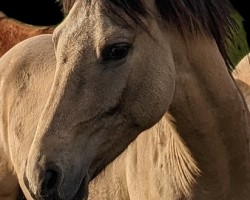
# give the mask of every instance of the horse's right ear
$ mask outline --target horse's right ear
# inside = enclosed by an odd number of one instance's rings
[[[0,13],[0,18],[5,17],[7,17],[1,10]]]

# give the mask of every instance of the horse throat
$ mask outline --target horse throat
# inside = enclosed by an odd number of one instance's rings
[[[200,175],[196,182],[197,192],[193,195],[200,199],[204,199],[204,194],[210,199],[235,199],[235,194],[238,199],[244,199],[250,195],[250,166],[248,138],[250,129],[249,122],[249,114],[245,103],[235,85],[228,71],[215,42],[204,37],[196,38],[182,43],[182,40],[173,40],[172,51],[176,69],[176,87],[173,101],[170,109],[170,113],[174,119],[177,132],[189,149],[200,171]]]

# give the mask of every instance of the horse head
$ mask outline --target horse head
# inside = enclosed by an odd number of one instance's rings
[[[114,159],[144,130],[149,128],[157,122],[168,109],[173,97],[175,78],[174,66],[168,41],[162,34],[162,23],[153,8],[149,8],[153,1],[145,5],[141,5],[139,0],[129,15],[125,4],[123,8],[111,3],[96,0],[91,2],[76,1],[64,22],[57,27],[53,34],[53,39],[57,61],[56,72],[50,95],[39,121],[34,140],[29,152],[24,179],[27,187],[35,199],[53,197],[64,200],[79,199],[87,195],[87,186],[91,179],[110,162]]]

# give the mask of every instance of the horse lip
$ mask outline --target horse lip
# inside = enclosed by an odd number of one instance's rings
[[[84,176],[84,178],[82,180],[78,190],[72,200],[87,200],[88,196],[88,183],[87,185],[88,180],[87,176]]]

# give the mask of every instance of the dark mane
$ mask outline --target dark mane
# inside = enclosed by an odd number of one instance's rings
[[[217,43],[219,49],[230,71],[232,66],[228,57],[226,43],[226,39],[232,39],[232,31],[237,29],[237,24],[231,15],[233,10],[229,1],[230,0],[155,0],[156,5],[161,16],[166,25],[170,24],[175,26],[182,34],[186,31],[195,34],[202,32],[209,36],[213,37]],[[106,4],[107,8],[114,8],[114,6],[124,10],[138,25],[144,26],[141,20],[141,17],[146,17],[150,15],[148,10],[143,3],[143,0],[104,0]],[[61,0],[63,7],[64,12],[67,14],[74,4],[75,0]],[[116,12],[115,9],[110,9],[111,12]],[[84,0],[89,2],[92,0]]]

